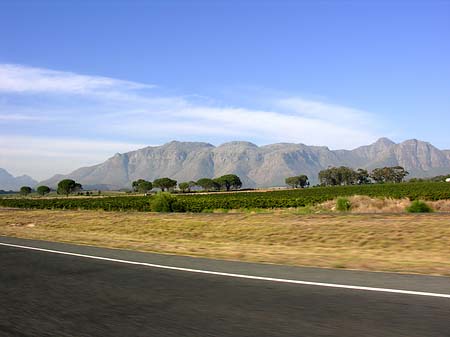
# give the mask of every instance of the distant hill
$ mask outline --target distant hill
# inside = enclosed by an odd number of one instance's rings
[[[147,147],[131,152],[116,155],[102,163],[93,166],[80,168],[67,175],[57,175],[40,183],[53,187],[63,178],[72,178],[89,188],[116,189],[130,187],[132,181],[141,178],[151,180],[167,176],[180,181],[196,180],[203,177],[215,177],[225,174],[234,173],[240,176],[245,187],[260,187],[283,186],[285,177],[305,173],[313,183],[317,183],[317,176],[319,171],[328,167],[344,165],[349,167],[372,169],[378,167],[399,165],[404,167],[412,174],[408,177],[424,177],[450,173],[450,150],[440,150],[429,143],[413,139],[397,144],[386,138],[382,138],[372,144],[351,150],[332,150],[323,146],[309,146],[302,144],[281,143],[263,146],[258,146],[249,142],[237,141],[226,143],[216,147],[207,143],[173,141],[161,146]]]
[[[0,168],[0,190],[10,191],[9,190],[17,191],[23,186],[28,186],[32,187],[32,188],[36,186],[38,182],[30,177],[26,175],[15,177],[9,173],[9,172],[2,168]]]

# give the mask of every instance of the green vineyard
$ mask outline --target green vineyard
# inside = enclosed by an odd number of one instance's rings
[[[203,194],[197,193],[177,195],[178,201],[183,205],[183,209],[188,212],[202,212],[203,210],[222,209],[275,208],[301,207],[316,204],[342,196],[363,195],[371,197],[380,197],[398,199],[402,198],[430,200],[450,199],[450,184],[437,182],[423,182],[417,183],[383,184],[324,187],[289,190],[280,190],[264,192],[236,192],[212,194]],[[18,208],[51,209],[81,209],[115,211],[125,211],[129,210],[142,211],[150,211],[151,196],[117,196],[117,197],[53,198],[0,198],[0,206]]]

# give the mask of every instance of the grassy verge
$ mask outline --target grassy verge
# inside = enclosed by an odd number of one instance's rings
[[[107,247],[248,261],[324,267],[450,275],[450,214],[392,214],[336,215],[328,214],[258,213],[157,214],[153,213],[129,212],[81,211],[0,209],[0,235],[94,245]]]

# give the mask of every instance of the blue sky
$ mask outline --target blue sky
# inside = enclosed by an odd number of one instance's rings
[[[411,138],[426,140],[443,149],[450,148],[448,129],[450,119],[450,1],[427,0],[421,1],[263,1],[42,1],[0,0],[0,166],[17,175],[26,173],[41,179],[56,173],[66,173],[80,166],[98,163],[117,152],[122,152],[148,145],[158,145],[171,140],[204,141],[217,145],[232,140],[248,140],[260,145],[277,142],[292,142],[348,149],[367,144],[384,135],[398,142]]]

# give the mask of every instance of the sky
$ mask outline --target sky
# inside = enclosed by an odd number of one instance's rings
[[[175,140],[207,142],[216,145],[235,140],[245,140],[259,145],[287,142],[327,146],[332,149],[351,149],[387,137],[397,142],[413,138],[429,141],[440,149],[450,149],[450,1],[434,0],[385,1],[359,0],[323,1],[319,0],[163,1],[96,1],[42,1],[0,0],[0,166],[15,175],[28,174],[40,181],[57,173],[68,173],[79,167],[100,163],[115,154]]]

